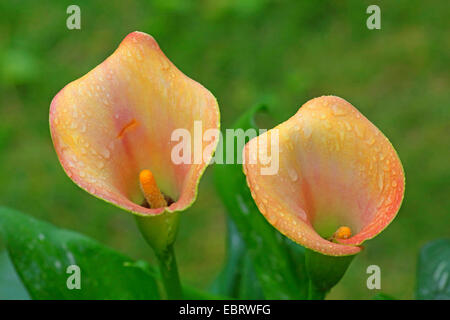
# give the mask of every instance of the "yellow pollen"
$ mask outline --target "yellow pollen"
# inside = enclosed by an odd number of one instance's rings
[[[350,228],[346,226],[342,226],[338,228],[334,235],[335,238],[338,239],[347,239],[351,237],[352,233]]]
[[[150,208],[154,209],[168,206],[167,203],[157,185],[153,175],[151,171],[146,169],[141,171],[139,175],[140,186],[143,193],[150,207]]]

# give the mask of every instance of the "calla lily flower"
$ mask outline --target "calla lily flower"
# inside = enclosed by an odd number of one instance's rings
[[[193,135],[195,122],[201,121],[203,130],[219,129],[219,111],[216,99],[206,88],[186,76],[170,62],[150,35],[139,32],[133,32],[127,36],[113,54],[87,74],[65,86],[52,100],[50,110],[50,127],[52,139],[59,159],[66,173],[79,186],[93,195],[124,209],[143,216],[152,216],[168,212],[182,211],[191,205],[196,197],[198,184],[218,141],[210,140],[211,144],[202,146],[203,162],[175,164],[171,159],[171,150],[179,142],[170,140],[174,129],[186,129]]]
[[[295,115],[283,123],[248,142],[244,149],[244,172],[253,197],[260,211],[271,224],[282,233],[294,241],[312,250],[326,255],[335,256],[353,255],[359,252],[363,242],[376,236],[394,219],[401,205],[404,193],[405,184],[403,168],[397,153],[387,138],[366,118],[354,107],[342,98],[331,96],[325,96],[307,101]],[[272,143],[277,143],[279,151],[279,171],[272,175],[261,174],[261,169],[269,165],[251,150],[262,149],[273,150]],[[270,139],[276,129],[280,139]]]

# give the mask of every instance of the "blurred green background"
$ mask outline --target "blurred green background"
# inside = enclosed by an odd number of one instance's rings
[[[429,240],[450,235],[449,161],[450,157],[449,80],[449,1],[398,0],[394,1],[331,1],[207,0],[197,1],[175,0],[140,1],[18,1],[0,1],[0,205],[10,206],[57,225],[84,233],[134,258],[154,261],[153,255],[136,228],[132,216],[91,196],[77,187],[64,173],[53,149],[48,127],[48,111],[51,99],[67,83],[85,74],[109,56],[128,33],[137,30],[153,35],[166,55],[185,73],[211,90],[220,103],[223,129],[227,127],[246,109],[261,101],[269,102],[276,111],[272,125],[291,117],[306,100],[325,94],[338,95],[350,101],[388,137],[398,152],[403,163],[407,179],[405,200],[397,218],[379,237],[367,243],[366,249],[355,259],[344,278],[332,291],[328,298],[368,299],[377,293],[366,288],[366,268],[372,264],[380,265],[382,274],[382,291],[399,298],[413,298],[417,252]],[[198,199],[190,210],[182,214],[182,222],[176,248],[181,276],[187,283],[206,288],[218,273],[223,262],[225,245],[225,209],[212,188],[213,168],[209,168],[201,182]],[[366,7],[375,3],[381,7],[381,30],[366,29]],[[81,7],[81,30],[68,30],[66,9],[72,3]]]

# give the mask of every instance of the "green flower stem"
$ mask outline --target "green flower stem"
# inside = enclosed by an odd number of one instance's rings
[[[318,289],[315,285],[311,279],[310,278],[309,284],[308,295],[307,299],[310,300],[324,300],[325,298],[326,292]]]
[[[162,282],[164,286],[165,292],[165,297],[168,299],[182,299],[182,293],[180,281],[178,271],[173,245],[171,245],[161,254],[156,254],[158,259]]]
[[[163,288],[163,297],[167,299],[182,299],[182,293],[179,275],[173,246],[175,241],[179,222],[179,214],[175,212],[173,213],[166,213],[153,217],[136,216],[137,223],[140,230],[147,242],[152,248],[158,260]]]

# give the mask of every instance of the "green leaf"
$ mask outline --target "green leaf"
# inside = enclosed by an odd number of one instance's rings
[[[6,250],[2,250],[0,253],[0,300],[29,300],[30,298],[25,288],[21,282],[9,258]]]
[[[245,245],[233,222],[228,217],[227,222],[226,254],[225,263],[221,271],[214,281],[211,286],[210,291],[214,293],[226,295],[233,298],[238,298],[239,287],[239,283],[241,276],[243,258],[245,254]]]
[[[376,300],[397,300],[396,298],[390,295],[383,293],[380,292],[375,295],[374,295],[373,299]]]
[[[4,240],[11,259],[22,281],[30,295],[34,299],[159,299],[157,284],[146,263],[133,261],[127,257],[81,234],[58,228],[11,209],[0,207],[0,234]],[[79,266],[81,273],[81,289],[68,289],[67,280],[74,272],[67,273],[67,268],[71,265]]]
[[[230,148],[219,146],[218,150],[224,150],[223,159],[227,159],[227,153],[232,152],[234,160],[234,164],[215,164],[215,183],[219,194],[230,216],[236,225],[245,243],[258,279],[266,298],[271,299],[289,299],[295,298],[299,299],[306,298],[307,294],[308,284],[305,273],[297,274],[299,269],[296,263],[301,263],[302,252],[291,250],[284,237],[267,222],[256,206],[252,198],[242,170],[242,165],[235,160],[240,158],[243,145],[235,142],[244,141],[245,131],[250,128],[257,129],[254,119],[256,113],[267,108],[263,105],[258,105],[242,115],[233,129],[244,129],[237,133],[234,139],[235,147],[231,148],[230,141],[220,141]],[[292,257],[301,256],[297,260]]]
[[[251,300],[259,300],[264,299],[264,295],[260,284],[257,278],[256,274],[254,270],[252,258],[248,255],[244,255],[243,259],[241,276],[240,279],[238,298],[242,299]]]
[[[259,283],[256,277],[254,269],[246,250],[245,244],[234,223],[229,217],[227,223],[228,228],[226,246],[226,256],[225,263],[222,270],[213,283],[210,290],[213,293],[227,296],[236,299],[263,299],[264,297]]]
[[[417,280],[416,295],[417,299],[426,300],[446,300],[450,299],[450,239],[439,239],[426,244],[421,250],[419,255],[417,271]]]

